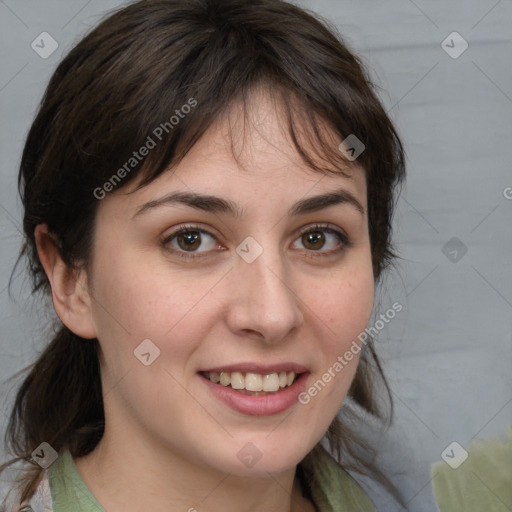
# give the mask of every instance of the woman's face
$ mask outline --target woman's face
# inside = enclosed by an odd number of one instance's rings
[[[357,368],[358,353],[341,365],[340,360],[367,325],[373,304],[374,287],[367,219],[366,186],[363,169],[354,164],[348,176],[324,176],[306,168],[279,122],[274,104],[266,96],[258,96],[243,138],[235,136],[243,130],[235,105],[228,116],[211,128],[172,172],[166,172],[138,192],[132,183],[109,194],[99,203],[89,284],[92,311],[91,320],[100,344],[107,426],[128,442],[170,454],[189,463],[239,475],[277,473],[294,467],[321,439],[342,404]],[[337,192],[338,201],[315,201],[311,199]],[[279,391],[256,393],[260,386]],[[292,386],[292,370],[301,375]],[[181,201],[171,197],[183,193]]]

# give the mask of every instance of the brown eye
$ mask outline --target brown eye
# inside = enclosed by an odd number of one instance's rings
[[[325,237],[321,231],[316,231],[310,232],[302,235],[302,239],[305,247],[312,250],[316,250],[320,249],[324,246],[325,242]]]
[[[351,246],[352,244],[347,235],[341,231],[325,226],[317,225],[311,228],[303,230],[298,240],[300,240],[301,244],[306,251],[308,256],[330,256],[338,253]]]
[[[196,226],[184,226],[169,235],[162,241],[162,245],[170,252],[182,257],[191,259],[208,256],[209,252],[218,247],[215,237],[210,233]]]
[[[200,246],[201,242],[201,237],[198,231],[185,231],[187,232],[182,232],[178,234],[176,238],[179,248],[186,251],[191,250],[196,250]]]

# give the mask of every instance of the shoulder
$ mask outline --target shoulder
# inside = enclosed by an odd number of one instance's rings
[[[335,459],[321,446],[317,446],[312,453],[301,462],[301,466],[307,475],[308,483],[314,503],[320,512],[339,512],[349,510],[356,512],[376,512],[377,509],[365,491],[355,479],[337,463]]]
[[[446,456],[445,462],[440,462],[433,465],[431,469],[434,492],[441,511],[457,512],[466,510],[470,507],[488,512],[499,512],[512,510],[512,428],[509,428],[507,440],[497,439],[479,439],[470,444],[466,451],[461,447],[455,446]]]
[[[20,504],[19,493],[13,488],[8,491],[9,495],[4,502],[4,508],[0,508],[0,512],[68,512],[72,510],[76,512],[106,512],[91,493],[82,479],[74,463],[73,457],[67,449],[62,449],[55,460],[42,472],[34,493],[31,498]]]

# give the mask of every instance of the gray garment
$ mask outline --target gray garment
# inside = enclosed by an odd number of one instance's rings
[[[30,500],[20,505],[18,503],[17,495],[9,485],[3,481],[0,484],[0,512],[53,512],[51,492],[46,471],[45,471],[42,479],[37,488],[36,492]]]

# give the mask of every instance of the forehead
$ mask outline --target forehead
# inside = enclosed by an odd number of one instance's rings
[[[245,101],[234,101],[204,134],[179,163],[141,189],[136,182],[123,187],[123,196],[135,205],[172,190],[201,193],[208,193],[229,198],[238,203],[264,204],[264,199],[272,198],[276,201],[290,203],[304,196],[328,192],[344,188],[357,198],[366,210],[366,181],[364,169],[354,161],[340,169],[338,163],[328,162],[306,136],[306,127],[296,126],[299,145],[315,160],[317,165],[329,168],[336,173],[330,174],[320,173],[309,167],[297,150],[290,135],[288,120],[282,105],[275,97],[262,89],[255,89]],[[324,124],[322,136],[331,149],[337,150],[342,139]]]
[[[293,123],[293,135],[290,134],[290,122],[288,111],[283,104],[282,98],[274,94],[264,86],[253,88],[246,99],[232,102],[221,117],[213,124],[203,137],[200,144],[193,149],[203,157],[217,156],[235,160],[241,169],[249,169],[254,172],[263,171],[270,162],[277,167],[281,164],[284,172],[287,169],[298,171],[310,171],[318,178],[320,173],[308,168],[292,139],[295,138],[298,144],[317,165],[339,171],[338,176],[344,175],[350,179],[362,169],[355,163],[345,161],[340,167],[340,163],[343,159],[338,148],[342,140],[327,123],[316,116],[315,120],[318,126],[320,138],[314,136],[314,127],[304,117],[300,103],[292,96],[288,99],[297,117]],[[330,161],[326,156],[330,153],[338,157],[336,161]]]

